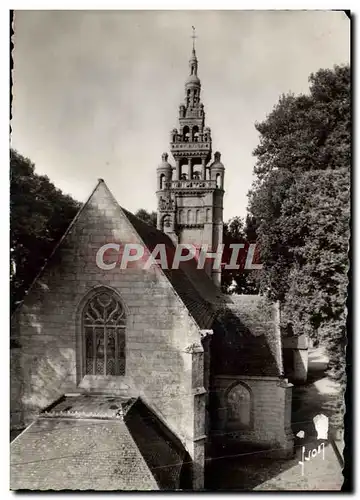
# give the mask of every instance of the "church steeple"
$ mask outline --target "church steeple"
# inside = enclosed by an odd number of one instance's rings
[[[200,99],[201,83],[199,78],[197,74],[198,68],[198,62],[196,56],[195,49],[193,49],[191,58],[189,61],[190,73],[186,81],[185,86],[186,93],[185,97],[185,101],[187,106],[192,105],[194,106],[200,103]]]
[[[201,83],[198,74],[198,61],[195,48],[195,30],[193,26],[193,45],[189,65],[189,74],[185,82],[185,102],[179,106],[179,128],[174,128],[171,132],[170,145],[172,155],[175,160],[175,167],[171,167],[166,158],[158,169],[158,228],[166,232],[172,238],[175,243],[190,243],[200,246],[206,243],[211,250],[216,250],[218,245],[222,242],[224,179],[224,168],[220,161],[220,153],[216,154],[215,162],[209,167],[212,151],[211,129],[205,125],[205,117],[204,106],[201,101]],[[207,271],[217,285],[221,284],[221,270],[214,271],[208,267]]]
[[[197,178],[206,179],[206,166],[211,157],[211,132],[209,127],[205,127],[205,117],[204,106],[201,101],[201,83],[198,74],[198,61],[195,48],[195,31],[193,26],[193,45],[191,57],[189,61],[189,74],[185,82],[185,97],[184,104],[179,105],[179,130],[173,129],[171,135],[171,150],[176,162],[176,178],[179,180],[192,179],[195,173]],[[186,163],[189,165],[187,174],[182,167]]]
[[[192,53],[191,57],[189,61],[190,70],[190,74],[188,79],[186,83],[196,83],[200,88],[200,81],[197,75],[198,65],[198,61],[196,56],[195,43],[195,39],[197,38],[195,34],[195,29],[196,28],[192,27],[193,31],[192,40],[193,38],[193,44]]]

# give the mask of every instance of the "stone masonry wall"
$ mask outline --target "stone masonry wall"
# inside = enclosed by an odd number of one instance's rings
[[[212,436],[216,439],[217,434],[221,440],[224,440],[255,444],[269,448],[278,448],[286,455],[292,452],[293,440],[291,429],[291,385],[287,381],[274,377],[240,377],[218,376],[215,380],[215,386],[217,406],[215,422],[217,422],[216,427],[212,429]],[[242,383],[250,389],[252,405],[251,426],[247,429],[241,429],[237,430],[232,426],[228,424],[228,413],[229,403],[226,397],[227,391],[237,383]]]
[[[10,349],[10,378],[11,382],[10,389],[10,414],[11,428],[12,430],[19,429],[23,428],[23,420],[21,399],[22,391],[22,380],[20,362],[20,349],[17,347]]]
[[[118,264],[112,271],[100,270],[95,261],[96,251],[105,243],[138,243],[139,239],[104,184],[100,183],[46,268],[31,290],[15,317],[18,325],[18,340],[21,348],[12,366],[20,365],[22,385],[21,398],[21,408],[24,413],[24,423],[28,424],[40,410],[49,405],[66,392],[75,392],[80,389],[100,391],[141,397],[182,441],[193,458],[195,433],[194,416],[195,399],[192,384],[193,353],[187,346],[201,343],[199,329],[161,271],[153,268],[142,270],[136,262],[130,269],[120,269]],[[87,294],[98,286],[108,286],[119,294],[127,310],[126,345],[126,373],[124,377],[80,378],[79,350],[81,346],[81,309],[85,302]],[[109,251],[109,262],[115,262],[117,256],[112,256]],[[18,378],[12,377],[15,385]]]

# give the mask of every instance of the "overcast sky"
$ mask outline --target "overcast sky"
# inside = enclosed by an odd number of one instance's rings
[[[188,62],[191,52],[191,25],[197,26],[197,53],[207,125],[212,128],[213,151],[220,150],[225,169],[224,219],[245,214],[255,158],[251,155],[259,140],[253,123],[263,120],[284,92],[308,92],[308,75],[320,68],[332,68],[334,64],[348,63],[350,56],[350,22],[343,12],[317,11],[17,11],[15,19],[12,146],[35,163],[37,172],[48,175],[54,185],[84,202],[100,177],[104,179],[121,205],[131,211],[141,208],[156,210],[156,168],[163,152],[169,151],[170,130],[177,126],[178,108],[184,97],[184,83],[188,74]]]

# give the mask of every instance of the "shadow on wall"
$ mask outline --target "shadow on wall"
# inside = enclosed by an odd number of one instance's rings
[[[192,462],[190,457],[180,440],[173,434],[155,414],[139,397],[136,402],[131,406],[125,417],[125,422],[131,433],[141,453],[148,465],[161,489],[164,490],[178,490],[176,489],[188,490],[192,490]]]
[[[236,375],[279,376],[278,364],[268,340],[264,334],[255,336],[250,331],[236,314],[230,309],[225,307],[220,317],[216,319],[213,326],[214,334],[211,343],[211,360],[213,373],[217,375]]]
[[[270,439],[268,432],[259,429],[259,425],[265,425],[265,420],[262,413],[257,410],[258,399],[254,400],[251,387],[243,381],[239,381],[236,377],[257,377],[253,384],[256,389],[256,398],[261,397],[258,392],[260,386],[260,395],[262,390],[259,377],[271,377],[275,379],[269,381],[268,387],[272,387],[276,391],[276,384],[280,381],[279,362],[275,357],[264,334],[255,336],[237,315],[229,308],[225,308],[220,317],[214,322],[214,334],[211,340],[211,385],[210,400],[211,430],[213,437],[211,449],[211,456],[222,455],[226,446],[226,453],[238,454],[238,449],[247,448],[256,449],[256,441],[278,440],[277,432],[268,424],[274,437]],[[242,412],[238,410],[231,416],[231,405],[224,391],[228,391],[235,387],[237,392],[241,390],[241,404]],[[218,377],[228,377],[228,382],[222,388],[218,385],[219,381]],[[234,404],[236,408],[240,405],[238,394],[234,394],[235,399]],[[239,432],[243,439],[233,439]],[[266,408],[273,413],[270,401]],[[239,444],[239,440],[248,442],[248,444]],[[225,432],[225,437],[221,438],[221,432]],[[248,401],[242,400],[246,394]],[[276,392],[274,398],[279,397]]]

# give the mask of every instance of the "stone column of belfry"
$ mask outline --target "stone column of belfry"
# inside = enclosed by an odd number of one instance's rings
[[[188,178],[191,179],[193,178],[193,168],[191,158],[188,158]]]
[[[204,157],[200,160],[202,160],[202,180],[206,180],[206,161],[205,161],[206,159]]]
[[[172,174],[173,168],[168,161],[168,153],[163,153],[162,158],[162,162],[157,169],[157,192],[156,192],[158,200],[157,221],[157,228],[167,234],[173,241],[176,245],[178,242],[177,236],[175,230],[176,221],[175,210],[176,210],[175,205],[171,203],[173,199],[171,187],[172,183]]]
[[[175,161],[175,170],[176,180],[180,180],[181,176],[182,165],[188,166],[188,179],[192,180],[194,165],[201,165],[201,182],[187,183],[169,182],[167,190],[169,195],[175,201],[174,221],[171,229],[167,228],[166,233],[179,243],[189,243],[199,247],[206,245],[209,253],[217,251],[218,245],[222,243],[223,219],[224,167],[220,161],[220,154],[216,154],[214,162],[209,166],[212,155],[212,141],[210,128],[205,125],[205,115],[204,106],[201,100],[201,84],[198,74],[198,62],[194,44],[193,46],[189,66],[189,75],[185,83],[185,95],[184,104],[179,105],[178,128],[172,128],[170,148]],[[205,271],[217,286],[221,286],[221,268],[213,270],[213,261],[209,260],[205,267]],[[166,164],[167,160],[158,168],[158,174],[166,174],[171,171]],[[158,219],[158,229],[165,231],[162,222],[163,213]],[[157,195],[160,204],[160,198],[165,195],[158,190]],[[207,179],[207,168],[210,173]]]
[[[217,186],[214,192],[213,199],[213,248],[215,252],[219,248],[223,241],[223,202],[224,192],[223,188],[224,182],[224,174],[225,170],[224,165],[220,162],[221,154],[217,151],[214,156],[214,161],[210,166],[210,178]],[[212,278],[215,284],[220,287],[221,285],[221,266],[220,268],[212,270]]]
[[[180,180],[181,176],[181,172],[180,161],[178,158],[176,161],[176,179],[179,180]]]

